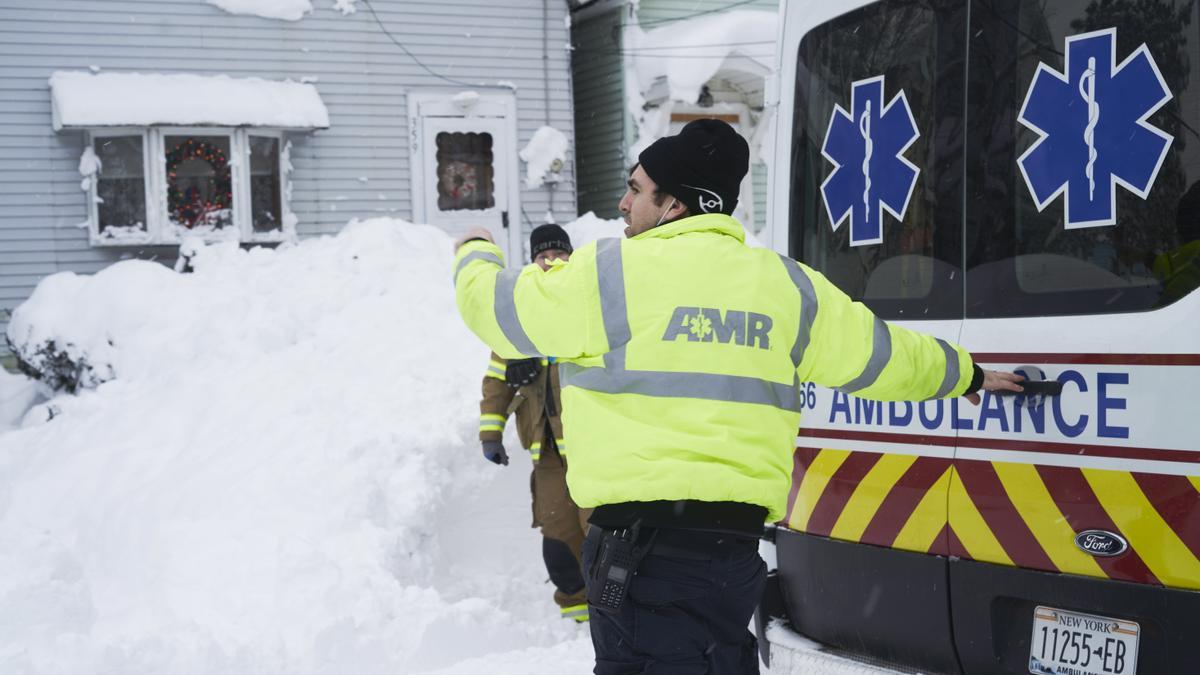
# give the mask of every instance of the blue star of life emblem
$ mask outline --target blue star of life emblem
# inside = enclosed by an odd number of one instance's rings
[[[1174,138],[1146,120],[1173,96],[1145,43],[1116,66],[1116,28],[1067,37],[1063,73],[1040,62],[1017,120],[1038,134],[1038,140],[1017,160],[1022,174],[1039,212],[1060,195],[1065,195],[1065,229],[1115,225],[1117,184],[1146,200]]]
[[[850,221],[850,246],[857,246],[881,243],[883,235],[882,216],[884,211],[903,221],[920,170],[902,155],[920,137],[909,104],[903,90],[884,106],[884,76],[852,82],[851,110],[847,111],[835,103],[821,153],[835,167],[821,187],[826,209],[835,232],[848,217]]]

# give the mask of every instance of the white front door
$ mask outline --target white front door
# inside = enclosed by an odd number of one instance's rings
[[[497,239],[497,243],[511,259],[514,244],[519,244],[520,236],[509,237],[510,228],[520,233],[520,209],[516,182],[515,121],[512,116],[511,96],[486,94],[466,97],[447,93],[412,94],[410,121],[413,125],[414,221],[436,225],[455,238],[473,227],[486,227]]]

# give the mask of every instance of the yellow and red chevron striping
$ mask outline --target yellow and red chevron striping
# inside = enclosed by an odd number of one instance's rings
[[[1015,463],[798,447],[785,526],[820,536],[1035,569],[1187,588],[1200,588],[1200,478]],[[1074,534],[1087,529],[1101,529],[1120,534],[1131,544],[1128,553],[1112,558],[1092,557],[1075,546]]]
[[[957,460],[955,464],[956,472],[964,487],[965,494],[973,502],[986,526],[995,537],[1012,564],[1022,567],[1043,570],[1058,570],[1016,508],[1000,480],[991,462]],[[951,527],[955,526],[955,504],[952,499],[950,510]]]
[[[1200,479],[1156,474],[1133,473],[1133,478],[1160,515],[1177,535],[1194,556],[1200,559]]]
[[[883,546],[892,546],[897,537],[913,515],[926,493],[944,476],[950,465],[950,460],[931,457],[919,457],[887,493],[885,498],[864,532],[860,542]],[[945,521],[944,502],[941,518]]]
[[[830,482],[815,504],[807,525],[807,532],[814,534],[828,536],[852,495],[862,480],[883,455],[871,453],[857,452],[849,455],[841,464],[831,478]]]
[[[797,447],[794,452],[792,475],[792,482],[790,488],[785,523],[790,523],[792,519],[792,514],[806,471],[821,451],[817,448]]]
[[[1037,470],[1069,525],[1076,532],[1091,529],[1100,529],[1124,535],[1103,507],[1080,469],[1071,467],[1039,466]],[[1126,554],[1110,558],[1100,557],[1095,560],[1108,577],[1142,583],[1158,584],[1158,580],[1135,550],[1130,549]]]

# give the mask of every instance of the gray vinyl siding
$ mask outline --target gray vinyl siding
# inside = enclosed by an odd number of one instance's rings
[[[578,208],[581,214],[591,211],[604,218],[618,217],[617,206],[625,187],[627,135],[623,61],[620,54],[623,8],[618,6],[607,12],[574,22],[572,31],[575,114],[577,141]]]
[[[58,69],[213,74],[281,80],[312,77],[330,113],[331,128],[310,134],[292,134],[293,208],[301,237],[335,233],[350,219],[389,215],[411,220],[413,207],[406,91],[432,87],[473,88],[450,84],[427,73],[382,32],[364,2],[348,17],[332,9],[332,0],[313,0],[314,12],[295,22],[232,14],[199,0],[0,0],[0,335],[7,326],[7,313],[26,298],[41,277],[60,271],[93,272],[117,260],[134,256],[172,261],[176,251],[170,247],[95,248],[88,244],[87,230],[76,226],[86,220],[86,203],[77,168],[85,137],[81,131],[53,132],[47,79]],[[561,223],[575,218],[574,137],[565,3],[557,0],[371,0],[385,26],[423,62],[438,73],[472,83],[512,82],[516,87],[518,135],[515,150],[523,148],[537,128],[547,123],[564,132],[573,145],[554,196],[554,215]],[[549,207],[549,189],[521,190],[522,207],[536,226]],[[547,61],[543,59],[543,33],[549,48]]]

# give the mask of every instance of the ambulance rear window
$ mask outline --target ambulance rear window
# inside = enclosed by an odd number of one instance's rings
[[[822,272],[843,290],[886,318],[949,318],[962,316],[963,100],[965,8],[959,2],[898,0],[872,4],[809,31],[799,45],[793,144],[790,255]],[[891,162],[906,160],[918,169],[914,188],[895,190],[881,198],[866,188],[867,166],[889,147],[901,147],[911,139],[911,144],[892,154]],[[904,115],[906,105],[916,129],[915,139],[906,127],[899,138],[880,118],[880,109]],[[839,132],[831,123],[844,125],[843,136],[863,144],[842,153],[825,146],[827,134]],[[884,79],[873,117],[864,106],[865,87],[880,76]],[[836,162],[842,164],[842,185],[832,201],[824,198],[822,188],[834,172]],[[893,213],[904,213],[902,223]],[[871,117],[878,129],[870,130]]]
[[[1109,313],[1147,310],[1166,305],[1193,291],[1200,283],[1200,74],[1191,70],[1200,60],[1200,24],[1192,1],[1096,3],[1089,0],[977,0],[972,3],[968,102],[968,194],[966,219],[967,317],[996,317]],[[1041,148],[1035,127],[1047,133]],[[1144,112],[1152,130],[1137,122]],[[1039,212],[1035,194],[1045,200]]]
[[[1071,315],[1144,311],[1168,305],[1200,287],[1200,4],[1191,1],[997,0],[885,0],[851,12],[807,32],[797,51],[790,216],[790,254],[825,273],[835,284],[885,318],[897,319]],[[860,103],[866,98],[890,110],[907,107],[916,134],[911,143]],[[895,191],[908,169],[888,158],[893,155],[919,170],[911,191]],[[891,182],[891,198],[878,187]],[[879,80],[883,96],[868,86]]]

